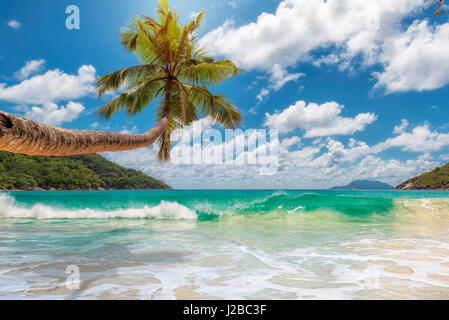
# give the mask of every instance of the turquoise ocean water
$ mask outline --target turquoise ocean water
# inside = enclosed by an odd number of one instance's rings
[[[235,299],[408,299],[423,298],[449,299],[449,192],[291,191],[274,190],[260,191],[174,191],[35,192],[0,192],[0,299],[198,299],[212,298]]]

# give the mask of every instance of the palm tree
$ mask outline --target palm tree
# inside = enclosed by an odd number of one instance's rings
[[[207,116],[229,128],[234,128],[241,123],[242,118],[238,110],[224,95],[214,94],[209,91],[208,86],[220,84],[229,78],[238,75],[241,71],[231,60],[216,60],[206,54],[205,48],[197,44],[196,32],[200,25],[205,12],[200,13],[196,19],[187,24],[181,25],[179,16],[171,10],[166,0],[160,0],[157,19],[145,16],[132,19],[121,33],[121,41],[124,47],[137,56],[141,64],[123,69],[97,79],[97,88],[99,97],[108,92],[114,92],[123,88],[123,92],[110,102],[99,109],[99,114],[108,118],[121,109],[131,116],[138,114],[155,100],[160,100],[157,114],[159,123],[145,134],[126,134],[110,132],[69,130],[50,126],[0,111],[0,150],[33,155],[48,155],[57,156],[74,155],[110,151],[120,151],[146,147],[157,141],[160,145],[158,160],[166,160],[170,158],[170,136],[174,130],[191,124],[202,116]]]

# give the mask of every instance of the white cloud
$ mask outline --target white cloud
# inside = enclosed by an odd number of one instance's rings
[[[323,146],[302,146],[300,137],[291,137],[281,140],[279,146],[279,169],[273,176],[263,176],[259,174],[257,166],[251,165],[224,164],[218,165],[195,165],[189,164],[159,163],[156,159],[158,145],[149,148],[104,154],[107,158],[120,164],[140,170],[165,181],[176,188],[204,188],[207,184],[208,188],[327,188],[332,186],[344,184],[355,179],[375,179],[395,185],[431,169],[440,163],[421,158],[414,160],[400,161],[396,159],[383,159],[369,154],[369,146],[364,142],[352,140],[346,147],[339,141],[331,139]],[[210,144],[205,147],[206,153],[219,149],[227,148],[224,144]],[[252,153],[245,151],[240,157],[247,157]],[[267,148],[270,141],[260,147]]]
[[[332,53],[333,54],[326,55],[316,59],[313,61],[313,65],[320,67],[323,65],[333,65],[338,63],[341,62],[341,58],[339,55]]]
[[[363,113],[359,114],[353,118],[345,117],[340,115],[344,107],[335,102],[328,102],[320,105],[315,103],[306,104],[306,101],[299,101],[295,104],[290,106],[282,111],[272,114],[266,113],[266,120],[265,125],[271,128],[278,129],[282,133],[286,133],[298,129],[305,129],[304,137],[310,138],[315,137],[339,135],[347,135],[364,130],[367,125],[373,122],[378,118],[374,113]]]
[[[366,143],[361,141],[357,141],[351,138],[349,141],[348,148],[345,147],[344,144],[337,140],[329,139],[326,146],[327,152],[318,157],[314,161],[315,165],[319,164],[324,167],[334,166],[342,163],[349,162],[353,162],[371,153],[371,148]]]
[[[257,114],[257,109],[256,107],[252,107],[248,110],[248,114],[255,115]]]
[[[271,176],[260,175],[257,166],[245,164],[235,164],[224,163],[219,165],[160,163],[156,159],[158,145],[147,148],[106,154],[107,158],[126,166],[138,169],[165,181],[177,188],[214,188],[326,188],[337,185],[342,185],[357,179],[379,180],[393,185],[397,185],[404,181],[441,165],[440,161],[435,161],[430,151],[424,151],[414,159],[403,161],[393,158],[382,158],[375,154],[395,145],[405,146],[405,143],[388,143],[387,148],[381,148],[350,138],[347,143],[331,138],[318,138],[309,145],[305,145],[299,136],[290,136],[278,141],[266,141],[253,150],[248,150],[246,144],[244,152],[234,156],[246,159],[254,154],[255,150],[267,149],[271,145],[279,144],[279,164],[277,172]],[[409,148],[416,140],[418,145],[440,143],[442,135],[429,130],[426,134],[427,138],[421,141],[417,132],[427,125],[412,128],[408,131],[409,126],[408,121],[404,119],[401,124],[395,127],[395,135],[400,136],[410,134],[416,134],[405,138],[410,141]],[[208,142],[203,145],[203,154],[209,154],[222,151],[231,146],[240,135],[238,133],[234,140],[221,143]],[[201,124],[201,132],[205,132],[215,124],[208,119],[200,119],[197,124]],[[175,149],[181,142],[179,132],[178,137],[174,137]],[[193,125],[185,128],[191,135]],[[192,149],[194,145],[184,144],[188,148]],[[443,161],[448,155],[440,157]]]
[[[20,80],[23,80],[27,78],[31,75],[40,71],[45,63],[45,59],[41,59],[39,60],[33,60],[27,61],[23,67],[15,73],[15,77]]]
[[[34,106],[29,110],[25,113],[25,117],[33,120],[51,125],[60,125],[65,122],[71,122],[79,117],[80,113],[86,109],[82,104],[70,101],[66,106],[59,106],[54,103],[45,103],[40,107]]]
[[[8,26],[14,29],[19,29],[21,25],[21,23],[16,20],[13,19],[8,22]]]
[[[286,0],[281,2],[274,14],[264,13],[260,14],[256,21],[237,28],[232,21],[228,21],[218,28],[210,32],[202,38],[202,43],[215,54],[220,54],[231,57],[240,65],[245,68],[268,68],[274,64],[282,66],[291,66],[298,62],[308,59],[311,51],[320,47],[333,44],[347,47],[347,51],[355,54],[363,50],[372,50],[375,40],[383,33],[389,29],[424,2],[420,0],[398,0],[393,2],[389,0],[332,0],[326,1],[294,0]],[[378,29],[372,27],[371,21],[377,19],[383,20]]]
[[[294,146],[299,146],[301,139],[300,138],[296,136],[294,136],[287,138],[283,139],[281,143],[281,147],[287,150],[291,147]]]
[[[85,65],[79,68],[77,75],[69,75],[58,69],[48,71],[44,74],[35,76],[29,79],[24,80],[19,84],[8,87],[3,83],[0,83],[0,100],[21,104],[42,104],[50,102],[56,102],[66,100],[71,100],[83,97],[94,92],[95,92],[94,82],[96,77],[96,71],[94,67]]]
[[[423,153],[425,154],[421,154],[418,158],[418,159],[427,160],[431,160],[435,158],[430,154],[432,153]]]
[[[386,160],[373,156],[368,156],[352,167],[350,167],[350,177],[356,179],[371,179],[384,181],[393,185],[397,185],[406,180],[428,171],[438,165],[438,162],[435,162],[422,159],[413,160],[409,160],[402,162],[395,159],[386,159]]]
[[[405,119],[403,119],[402,118],[401,123],[399,126],[395,126],[394,129],[393,133],[398,134],[399,134],[403,133],[405,129],[409,126],[409,121]]]
[[[449,50],[449,23],[437,26],[432,26],[426,21],[415,21],[406,32],[386,41],[385,48],[379,60],[385,64],[385,71],[376,74],[378,81],[376,88],[385,87],[387,92],[404,92],[412,90],[420,91],[436,89],[441,87],[449,83],[449,60],[447,57]]]
[[[271,72],[270,79],[271,84],[271,88],[272,88],[276,91],[280,89],[288,82],[293,81],[297,81],[300,77],[304,77],[306,75],[303,73],[289,73],[279,65],[277,64],[275,65],[274,65],[270,72]]]
[[[449,22],[438,26],[430,26],[427,21],[414,21],[409,18],[425,8],[423,0],[335,0],[321,1],[299,0],[284,0],[279,5],[275,13],[261,13],[256,21],[237,27],[231,19],[204,36],[200,41],[212,54],[225,56],[234,60],[241,68],[262,70],[271,76],[271,84],[279,88],[288,80],[298,80],[293,77],[283,77],[278,82],[271,68],[276,65],[284,74],[288,74],[287,68],[296,66],[300,63],[311,62],[318,66],[326,64],[338,64],[340,69],[353,68],[354,57],[364,66],[382,65],[382,70],[375,74],[378,81],[375,88],[385,88],[387,93],[415,90],[419,91],[439,88],[449,83],[449,61],[446,56],[449,51]],[[328,49],[330,54],[319,57],[313,57],[316,49]]]
[[[138,132],[138,130],[137,126],[134,125],[131,129],[129,129],[126,127],[125,127],[120,131],[121,133],[130,134],[134,134]]]
[[[258,97],[256,97],[259,102],[261,102],[265,97],[269,95],[269,90],[265,88],[262,88],[258,95],[256,96]]]
[[[96,129],[99,125],[99,123],[97,122],[95,122],[91,124],[90,127]]]
[[[408,124],[407,120],[402,120],[401,126],[395,128],[394,132],[397,136],[388,139],[384,142],[380,143],[373,147],[373,150],[377,153],[392,148],[400,148],[404,151],[419,152],[432,152],[440,150],[444,147],[449,145],[449,133],[441,133],[431,130],[429,124],[420,125],[415,127],[409,132],[405,131]]]
[[[290,73],[285,69],[276,64],[269,71],[269,84],[267,88],[262,88],[260,92],[256,97],[259,102],[263,101],[265,97],[269,95],[270,91],[277,91],[281,89],[285,84],[292,81],[295,82],[300,78],[305,76],[305,73]]]

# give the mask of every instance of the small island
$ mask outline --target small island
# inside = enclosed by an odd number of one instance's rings
[[[392,190],[393,186],[390,185],[382,182],[377,181],[363,180],[356,180],[352,182],[345,186],[339,186],[331,188],[330,190]]]
[[[395,188],[395,190],[449,190],[449,163],[441,167],[438,167],[431,171],[418,176],[404,182]]]
[[[168,185],[163,182],[147,175],[139,171],[123,167],[112,162],[97,154],[92,154],[76,156],[61,157],[29,156],[0,151],[0,191],[39,191],[50,190],[61,191],[65,190],[69,191],[74,190],[111,190],[166,189],[171,189]]]

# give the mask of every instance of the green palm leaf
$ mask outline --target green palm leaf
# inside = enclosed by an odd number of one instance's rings
[[[182,81],[187,81],[200,86],[216,85],[222,83],[228,79],[237,75],[243,70],[237,68],[233,62],[229,60],[218,60],[220,61],[206,62],[201,62],[197,64],[187,67],[180,72],[179,77]]]
[[[131,82],[136,79],[141,78],[146,78],[153,77],[157,76],[162,77],[163,73],[157,74],[157,67],[154,65],[138,65],[136,66],[128,67],[105,76],[101,77],[96,80],[97,91],[99,96],[101,96],[107,92],[120,89],[119,88],[123,85]]]
[[[226,127],[233,129],[241,124],[242,118],[236,106],[232,104],[230,100],[223,95],[216,94],[212,94],[207,88],[190,85],[185,84],[186,87],[189,87],[191,94],[191,99],[193,103],[201,107],[202,113],[211,117],[215,121],[222,124]]]

